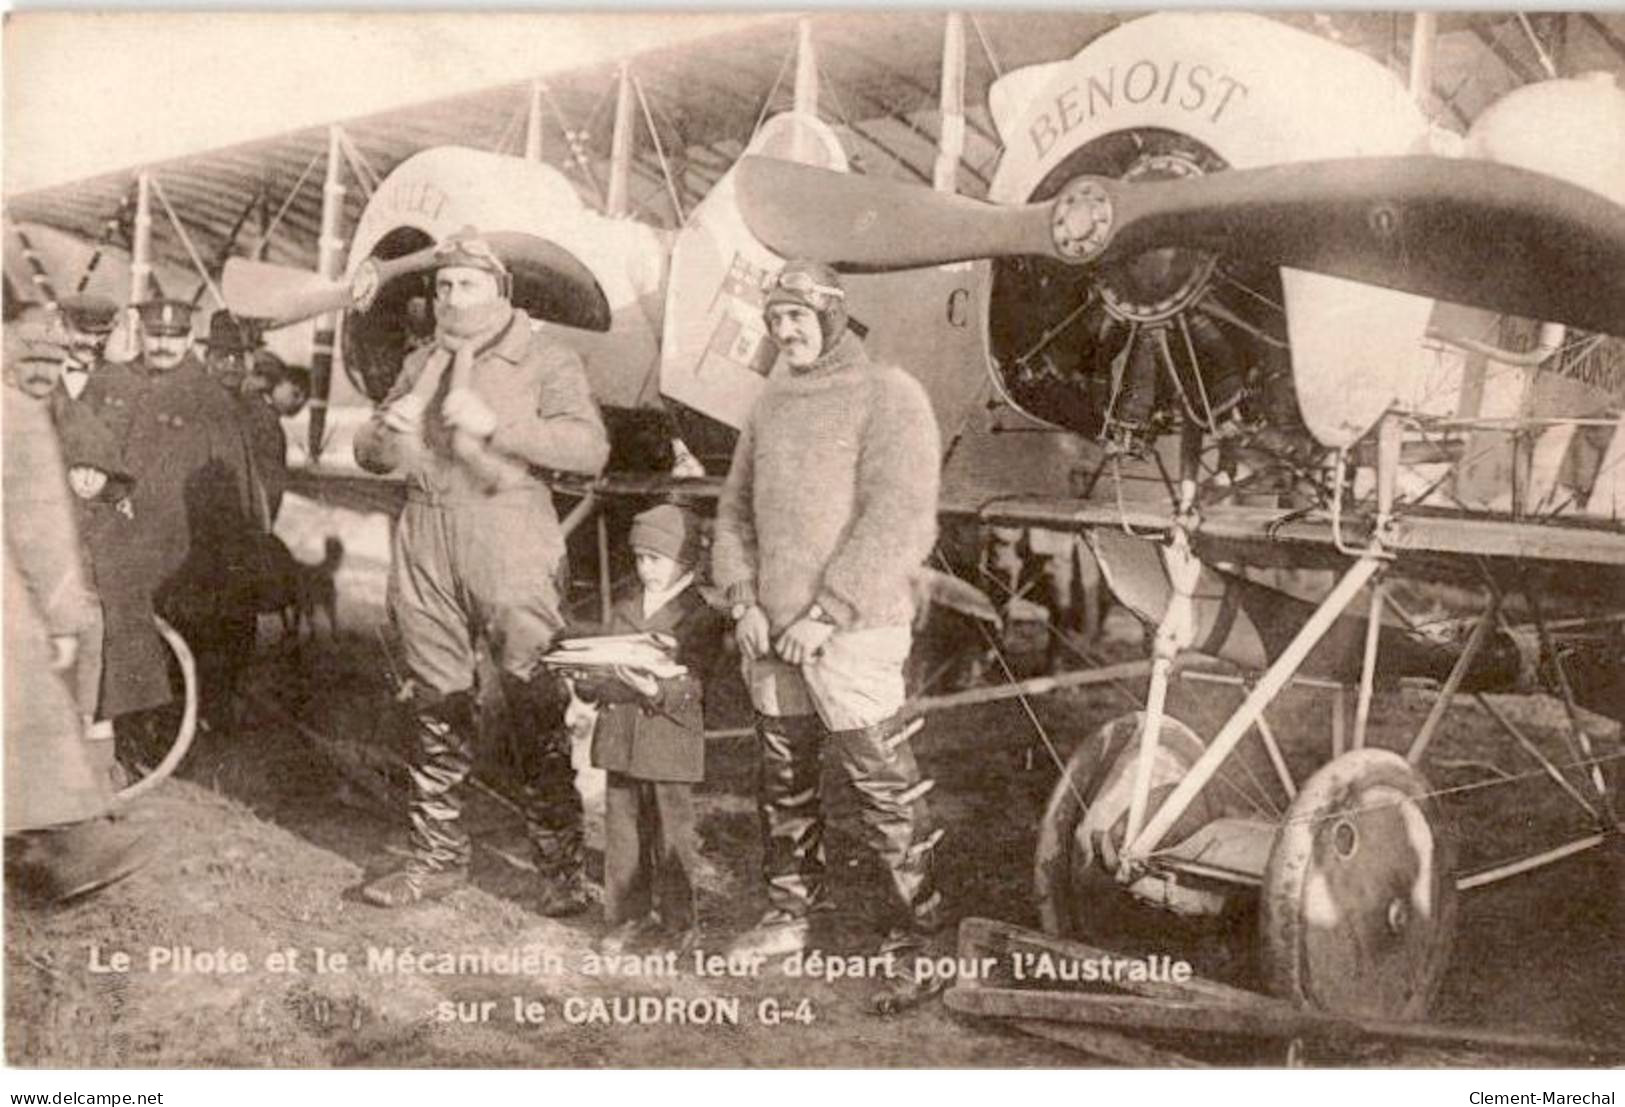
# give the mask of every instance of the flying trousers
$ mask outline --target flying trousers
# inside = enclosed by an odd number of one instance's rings
[[[940,835],[930,834],[923,796],[930,785],[922,781],[900,712],[904,701],[903,669],[912,642],[909,625],[835,632],[814,660],[796,667],[772,657],[745,661],[744,674],[756,713],[760,746],[758,804],[765,848],[764,873],[771,907],[788,915],[805,915],[828,898],[821,785],[823,750],[832,748],[857,797],[864,840],[888,873],[891,895],[875,920],[905,943],[907,936],[936,928],[941,899],[935,888],[931,852]]]
[[[569,698],[538,662],[563,624],[556,576],[563,549],[548,550],[546,527],[558,528],[547,489],[526,487],[478,502],[438,502],[411,492],[394,534],[387,606],[413,687],[413,704],[419,720],[419,762],[413,773],[416,791],[412,817],[414,846],[440,866],[467,863],[469,844],[458,824],[460,786],[472,769],[474,757],[476,636],[483,636],[497,666],[510,713],[527,740],[524,784],[531,838],[539,857],[566,867],[580,855],[581,807],[575,791],[562,715]]]
[[[758,803],[764,842],[764,874],[773,913],[799,917],[818,905],[827,893],[819,765],[825,745],[832,747],[858,796],[864,836],[891,878],[890,932],[901,939],[934,928],[940,902],[932,877],[931,849],[940,835],[924,833],[923,795],[930,785],[921,780],[899,716],[904,700],[903,669],[911,643],[912,577],[935,543],[940,439],[930,401],[918,381],[900,368],[872,363],[857,334],[846,330],[808,366],[771,380],[744,425],[718,505],[712,564],[714,581],[737,607],[760,606],[774,639],[817,607],[836,628],[814,660],[796,667],[768,657],[747,663],[745,675],[755,708],[760,747]]]
[[[461,786],[473,767],[475,642],[483,636],[499,669],[510,712],[527,739],[525,773],[529,832],[544,877],[580,870],[582,805],[575,791],[563,715],[567,699],[560,684],[541,669],[540,661],[562,624],[557,577],[565,546],[543,470],[596,474],[607,460],[608,442],[577,356],[515,310],[450,366],[444,351],[431,346],[412,354],[374,420],[356,436],[356,460],[372,472],[403,472],[408,478],[408,500],[394,535],[387,605],[401,644],[417,725],[411,816],[413,849],[418,861],[436,869],[467,863],[469,843],[459,824]],[[453,429],[442,410],[454,384],[470,390],[499,417],[494,433],[479,442]],[[390,406],[412,393],[424,402],[422,426],[415,435],[393,431],[384,420]]]

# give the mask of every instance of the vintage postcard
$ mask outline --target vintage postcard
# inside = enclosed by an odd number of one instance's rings
[[[1625,742],[1625,14],[1022,10],[984,11],[250,14],[11,13],[4,34],[5,1056],[11,1069],[650,1068],[1559,1068],[1567,1074],[1478,1083],[1475,1102],[1614,1103],[1593,1072],[1625,1062]]]

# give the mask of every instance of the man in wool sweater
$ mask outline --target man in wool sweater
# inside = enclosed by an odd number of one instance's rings
[[[764,320],[790,371],[771,380],[743,428],[717,509],[713,581],[727,591],[757,721],[761,764],[759,797],[769,911],[733,948],[772,956],[806,948],[810,915],[827,899],[819,759],[825,744],[833,748],[858,795],[865,838],[890,876],[891,892],[883,952],[897,952],[900,973],[913,966],[910,953],[937,924],[941,900],[932,880],[931,850],[941,835],[923,835],[922,782],[899,714],[904,702],[903,668],[911,646],[911,579],[935,541],[940,449],[934,414],[921,384],[899,368],[871,363],[859,336],[848,328],[844,292],[834,271],[818,263],[787,263],[765,300]],[[918,986],[905,976],[876,998],[883,1010],[904,1006]]]
[[[537,910],[548,915],[574,914],[588,905],[582,885],[582,818],[563,720],[565,692],[539,663],[563,624],[556,575],[566,551],[543,469],[597,475],[607,460],[608,442],[578,356],[511,304],[512,276],[488,243],[470,227],[443,241],[435,256],[436,332],[434,343],[409,355],[386,400],[355,439],[355,459],[370,472],[402,472],[408,479],[408,498],[394,535],[386,605],[402,644],[415,723],[416,755],[412,768],[411,857],[404,867],[368,883],[361,895],[375,905],[394,908],[445,895],[466,882],[472,844],[460,824],[461,796],[476,753],[475,635],[484,635],[499,669],[510,713],[528,733],[527,823],[542,882]]]

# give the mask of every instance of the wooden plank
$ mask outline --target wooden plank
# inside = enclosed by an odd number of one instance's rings
[[[1040,1020],[1018,1019],[1009,1024],[1023,1033],[1061,1044],[1126,1067],[1168,1069],[1196,1069],[1212,1067],[1178,1052],[1150,1045],[1119,1033],[1101,1029]]]
[[[959,957],[964,958],[990,956],[1003,958],[1014,952],[1048,953],[1052,956],[1082,961],[1124,956],[1083,942],[1051,935],[992,919],[974,917],[961,920],[959,931]],[[1214,1004],[1242,1007],[1253,1005],[1278,1005],[1280,1001],[1249,991],[1194,976],[1188,982],[1121,981],[1118,986],[1141,996],[1189,1001],[1204,1000]],[[983,986],[970,978],[961,978],[955,987],[959,990],[977,990]]]
[[[1065,1022],[1162,1031],[1342,1042],[1379,1038],[1425,1046],[1464,1046],[1601,1063],[1625,1054],[1625,1047],[1539,1035],[1432,1024],[1344,1018],[1258,997],[1262,1002],[1234,1006],[1202,1000],[1090,993],[1071,993],[1003,988],[960,988],[946,992],[945,1001],[951,1008],[968,1014],[1026,1019],[1035,1018]]]

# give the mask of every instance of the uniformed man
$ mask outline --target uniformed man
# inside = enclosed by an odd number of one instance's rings
[[[441,244],[435,269],[435,337],[432,345],[410,353],[389,395],[355,441],[356,460],[369,471],[405,473],[409,496],[394,536],[387,605],[402,643],[414,715],[416,748],[410,816],[412,857],[405,867],[368,883],[362,894],[375,905],[395,907],[443,895],[466,882],[471,842],[459,823],[462,786],[472,767],[476,719],[474,638],[483,633],[500,670],[511,715],[529,732],[529,828],[542,881],[540,911],[556,916],[583,910],[581,801],[574,788],[563,712],[567,697],[539,663],[562,624],[557,578],[566,550],[544,471],[597,474],[608,459],[608,440],[577,355],[511,305],[512,276],[488,243],[470,227]]]
[[[773,956],[801,950],[809,943],[811,915],[827,902],[821,760],[826,747],[834,752],[856,792],[865,838],[891,879],[882,950],[899,956],[898,974],[874,997],[878,1010],[893,1011],[920,999],[929,986],[911,975],[913,956],[940,922],[941,900],[934,883],[931,854],[940,834],[925,833],[922,782],[908,741],[903,671],[911,647],[912,579],[935,543],[940,438],[930,403],[918,381],[899,368],[873,363],[848,323],[844,290],[835,272],[822,264],[792,261],[785,266],[765,299],[764,320],[790,372],[772,378],[746,419],[718,505],[712,576],[731,601],[760,743],[759,805],[768,911],[734,946],[737,953]]]
[[[126,445],[131,418],[140,395],[147,389],[147,379],[129,366],[106,359],[106,348],[121,309],[108,297],[90,294],[64,296],[58,305],[66,328],[72,357],[64,367],[63,388],[68,397],[84,405],[112,434],[115,447],[122,452]]]
[[[256,482],[251,452],[234,402],[210,379],[192,352],[191,305],[166,298],[141,304],[142,366],[151,379],[133,418],[125,457],[136,482],[132,505],[149,563],[156,606],[190,644],[197,658],[204,717],[214,726],[230,725],[237,677],[252,652],[256,619],[253,600],[266,534],[264,498]]]
[[[81,399],[91,374],[99,365],[118,310],[116,304],[109,298],[78,294],[61,299],[57,305],[70,357],[64,364],[62,376],[63,393],[76,402]]]

